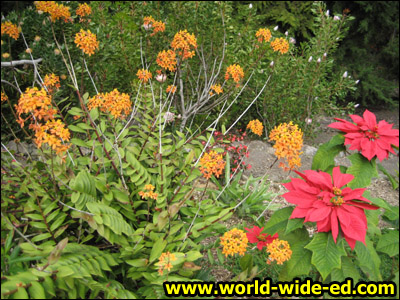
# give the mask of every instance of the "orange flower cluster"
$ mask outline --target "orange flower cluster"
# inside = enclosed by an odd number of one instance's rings
[[[175,50],[181,50],[177,53],[182,56],[182,60],[193,57],[195,55],[195,51],[191,49],[196,49],[197,47],[197,42],[196,37],[192,34],[188,33],[186,29],[177,33],[176,33],[172,42],[171,43],[171,47]]]
[[[60,88],[60,82],[59,77],[52,73],[53,74],[47,75],[45,76],[44,81],[44,85],[47,89],[50,94],[53,92],[53,88],[58,89]]]
[[[58,154],[65,152],[70,146],[70,144],[66,145],[61,142],[69,141],[70,137],[70,132],[68,128],[65,128],[65,125],[60,119],[56,120],[52,120],[48,120],[45,125],[32,126],[35,127],[35,142],[39,149],[43,143],[48,143],[52,148]]]
[[[55,120],[55,115],[57,111],[51,106],[51,97],[43,88],[39,90],[35,87],[33,88],[28,88],[21,96],[18,103],[15,107],[18,114],[18,118],[17,122],[23,127],[25,121],[33,117],[34,121],[28,126],[35,131],[35,142],[39,149],[43,143],[48,143],[51,148],[58,154],[64,153],[70,146],[70,144],[63,144],[70,140],[70,132],[61,121],[62,120]],[[31,114],[27,119],[22,119],[21,114]],[[43,119],[46,123],[44,124],[38,122]]]
[[[8,100],[8,96],[3,92],[1,92],[1,102],[4,102]]]
[[[295,126],[291,121],[289,124],[283,123],[273,129],[270,133],[270,141],[275,141],[275,145],[273,147],[275,150],[275,155],[279,158],[286,158],[288,163],[288,167],[284,164],[280,162],[280,166],[285,170],[291,170],[301,166],[301,160],[299,156],[302,152],[300,151],[303,145],[303,134],[300,128],[299,130],[297,123]]]
[[[144,22],[143,25],[147,31],[149,28],[153,28],[153,33],[150,35],[153,36],[158,32],[164,32],[165,30],[165,23],[164,23],[161,21],[157,21],[151,16],[147,16],[143,18]]]
[[[272,260],[278,262],[276,263],[281,265],[286,261],[290,259],[292,254],[292,251],[288,242],[277,238],[272,241],[272,243],[267,244],[267,251],[269,254],[268,261],[267,259],[267,264],[271,264]]]
[[[222,155],[217,153],[213,150],[208,153],[205,153],[201,159],[200,160],[200,170],[204,176],[205,178],[210,179],[213,174],[218,178],[222,173],[225,167],[226,162],[223,159]]]
[[[287,40],[283,38],[276,38],[275,40],[271,42],[271,46],[275,52],[279,51],[282,54],[284,54],[288,52],[289,48],[289,44]]]
[[[242,230],[235,228],[225,233],[224,234],[220,239],[221,240],[221,244],[223,247],[222,253],[226,256],[230,255],[235,256],[233,255],[238,254],[242,256],[244,255],[247,249],[248,244],[248,240],[245,232]]]
[[[88,108],[91,110],[97,107],[99,107],[102,112],[108,112],[115,118],[125,118],[131,111],[132,104],[129,95],[124,93],[120,93],[117,89],[115,89],[108,93],[101,93],[89,99],[88,104]]]
[[[177,87],[173,85],[168,85],[167,89],[166,87],[166,92],[169,93],[171,92],[173,95],[176,91]]]
[[[153,33],[150,35],[153,36],[158,32],[164,32],[165,30],[165,23],[164,23],[160,21],[155,21],[153,24]]]
[[[25,93],[21,94],[20,98],[17,105],[15,105],[16,111],[18,115],[18,119],[17,121],[23,128],[25,121],[31,118],[31,116],[24,120],[21,116],[23,113],[28,114],[32,114],[37,121],[42,120],[46,121],[49,120],[54,119],[54,115],[56,114],[56,110],[52,108],[51,100],[51,96],[43,89],[39,90],[36,87],[32,88],[27,88]]]
[[[163,50],[162,52],[159,52],[157,57],[156,61],[159,66],[172,72],[174,72],[176,69],[177,61],[175,52],[171,50],[166,50],[168,51]]]
[[[258,135],[261,136],[263,131],[263,124],[257,119],[249,122],[247,126],[247,129],[250,129],[253,133]]]
[[[57,20],[62,18],[66,22],[70,21],[70,19],[72,23],[71,14],[69,10],[71,8],[63,5],[64,4],[59,4],[54,1],[35,1],[34,4],[35,4],[38,11],[42,11],[50,14],[50,18],[53,23]]]
[[[90,15],[92,12],[91,7],[86,3],[82,4],[79,4],[77,11],[76,9],[76,14],[82,18],[83,17]]]
[[[175,255],[171,253],[169,251],[165,253],[162,253],[157,264],[159,267],[158,273],[162,276],[165,269],[166,270],[169,272],[173,268],[172,261],[176,261],[176,259]]]
[[[223,93],[223,90],[220,84],[214,84],[216,85],[212,85],[210,89],[213,90],[209,92],[210,96],[212,96],[214,94],[213,91],[219,95],[221,93]]]
[[[235,64],[228,66],[225,76],[225,80],[228,80],[231,76],[236,83],[237,83],[242,79],[244,78],[244,72],[240,65]]]
[[[272,35],[270,30],[266,28],[260,28],[256,33],[256,38],[257,36],[258,40],[260,43],[264,41],[265,42],[269,42],[272,36]]]
[[[4,23],[1,23],[1,35],[7,34],[12,38],[15,40],[17,40],[19,36],[19,30],[17,26],[9,21],[5,21]]]
[[[99,43],[95,34],[91,33],[90,29],[86,31],[82,29],[81,28],[80,32],[75,35],[75,39],[74,41],[79,48],[86,54],[90,56],[95,53],[95,50],[99,48]]]
[[[152,73],[149,71],[144,69],[140,69],[140,71],[139,69],[136,75],[138,76],[138,77],[143,83],[147,83],[149,79],[153,78],[152,77]]]
[[[154,186],[150,184],[146,184],[144,188],[145,191],[140,191],[138,194],[144,199],[150,198],[156,200],[158,196],[158,194],[153,192],[153,191],[155,188]]]

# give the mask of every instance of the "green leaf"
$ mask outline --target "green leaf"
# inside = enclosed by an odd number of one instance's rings
[[[31,282],[31,286],[28,289],[29,294],[31,299],[44,299],[46,298],[44,289],[40,283],[36,281],[32,281],[34,282]]]
[[[320,232],[320,233],[315,234],[312,240],[305,248],[313,252],[311,262],[315,266],[322,276],[324,281],[330,273],[336,268],[341,268],[341,257],[346,255],[343,244],[342,240],[337,240],[337,244],[334,241],[331,233]]]
[[[148,265],[148,259],[142,258],[140,259],[130,260],[126,260],[126,264],[127,263],[132,266],[135,267],[144,267]]]
[[[75,132],[86,133],[86,131],[81,128],[71,124],[72,125],[68,125],[68,127],[71,131]]]
[[[71,143],[76,145],[79,146],[84,147],[88,147],[88,145],[83,140],[76,138],[72,138],[70,141]]]
[[[331,274],[331,280],[334,281],[343,282],[347,278],[352,278],[356,284],[360,278],[360,274],[354,263],[353,263],[351,258],[344,256],[343,255],[342,260],[341,269],[334,269]]]
[[[25,288],[21,287],[19,287],[17,292],[13,294],[13,298],[16,299],[29,299],[29,296]]]
[[[284,230],[287,226],[289,218],[292,213],[294,208],[292,207],[286,207],[284,208],[276,211],[271,217],[267,223],[263,231],[264,232],[269,234],[272,235],[280,231]]]
[[[95,129],[91,126],[85,123],[79,123],[75,126],[77,126],[82,129],[85,130],[91,130]]]
[[[335,165],[334,158],[341,152],[346,150],[346,147],[344,145],[344,135],[339,134],[334,136],[330,141],[320,146],[313,158],[312,166],[312,170],[319,170],[326,171],[331,165]]]
[[[241,258],[239,264],[240,262],[240,266],[242,270],[242,271],[246,271],[246,269],[249,273],[253,267],[253,256],[249,254],[246,254]]]
[[[290,259],[285,263],[282,270],[279,275],[279,281],[291,281],[295,277],[302,275],[308,275],[311,269],[311,257],[312,253],[308,250],[303,247],[309,242],[307,241],[301,241],[292,245],[291,246],[292,254]]]
[[[204,256],[198,251],[190,251],[186,253],[186,261],[190,261],[191,262],[195,261],[200,258]]]
[[[359,266],[364,273],[368,276],[370,280],[377,281],[382,281],[382,277],[379,270],[381,261],[375,249],[373,244],[366,235],[365,241],[366,245],[362,243],[357,241],[354,249],[357,255],[356,260]]]
[[[160,257],[167,244],[167,241],[163,239],[158,239],[154,244],[150,254],[150,257],[149,262],[151,263]]]
[[[397,230],[392,230],[387,233],[383,234],[380,238],[376,247],[377,251],[385,253],[392,257],[399,254],[399,231]]]
[[[379,176],[377,171],[375,159],[373,159],[370,161],[359,153],[355,153],[348,157],[352,164],[347,170],[347,173],[356,176],[348,185],[349,187],[354,188],[360,188],[367,187],[371,182],[371,178]]]

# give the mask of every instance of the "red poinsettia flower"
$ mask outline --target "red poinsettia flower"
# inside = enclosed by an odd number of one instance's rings
[[[366,189],[362,188],[352,189],[344,186],[354,179],[354,176],[350,174],[341,174],[339,165],[333,169],[332,176],[328,173],[309,170],[302,173],[294,171],[304,179],[296,178],[292,178],[291,182],[283,184],[289,191],[282,196],[289,202],[297,205],[292,213],[291,218],[305,218],[305,222],[316,222],[317,226],[318,232],[327,232],[331,231],[335,242],[339,233],[339,225],[344,237],[353,250],[357,240],[365,244],[365,239],[367,227],[367,220],[365,214],[364,209],[379,209],[375,205],[367,204],[372,202],[361,196]]]
[[[248,241],[251,243],[257,243],[257,248],[260,250],[268,244],[272,242],[273,240],[278,238],[278,234],[277,233],[273,236],[269,235],[265,233],[261,233],[264,228],[264,227],[261,228],[257,226],[255,226],[251,229],[247,228],[245,228]]]
[[[393,124],[390,124],[383,120],[381,120],[377,125],[376,117],[372,112],[365,110],[363,118],[357,115],[350,115],[351,118],[356,124],[350,122],[339,118],[334,118],[341,123],[333,123],[327,126],[333,128],[346,132],[345,136],[345,145],[350,145],[350,150],[356,150],[361,151],[361,154],[369,160],[376,156],[381,161],[386,158],[388,158],[389,152],[396,154],[392,148],[392,145],[399,147],[399,129],[392,129]]]

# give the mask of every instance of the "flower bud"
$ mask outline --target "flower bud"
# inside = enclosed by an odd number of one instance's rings
[[[32,49],[31,48],[27,48],[25,51],[26,53],[31,54],[32,53]]]
[[[37,42],[41,40],[41,37],[39,36],[35,36],[34,40]]]
[[[356,104],[355,103],[354,108],[356,108],[361,104]]]
[[[275,66],[274,65],[274,61],[271,61],[270,66],[271,67]]]
[[[310,125],[312,123],[312,119],[310,118],[306,118],[305,121],[307,125]]]
[[[323,55],[324,59],[325,58],[327,57],[327,53],[325,52]]]
[[[317,61],[317,63],[321,63],[321,58],[318,58]]]
[[[288,31],[286,31],[285,34],[286,38],[288,35]]]
[[[55,55],[59,55],[60,54],[60,50],[56,49],[55,48],[54,53]]]
[[[249,5],[249,9],[252,9],[253,5],[250,3]]]
[[[325,14],[327,18],[328,16],[329,18],[330,12],[328,9]]]
[[[313,58],[311,55],[308,60],[308,62],[311,62]]]
[[[277,24],[276,28],[275,26],[273,30],[276,31],[278,30],[279,26]]]
[[[296,40],[292,37],[289,38],[289,43],[294,44],[296,44]]]
[[[358,84],[360,80],[357,80],[356,82],[355,80],[355,84]]]
[[[340,19],[340,17],[338,16],[334,16],[333,20],[335,21],[339,21]]]
[[[349,72],[345,71],[342,77],[345,78],[349,77],[348,76],[348,73]]]

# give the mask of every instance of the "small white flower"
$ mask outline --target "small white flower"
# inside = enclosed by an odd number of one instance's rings
[[[171,112],[166,112],[164,116],[166,122],[170,122],[174,121],[175,117],[175,114]]]
[[[358,80],[354,83],[357,84],[358,84],[360,80]]]
[[[157,81],[161,83],[165,82],[167,78],[166,74],[160,74],[155,77]]]
[[[306,124],[310,125],[312,123],[312,119],[310,118],[306,118],[305,120]]]
[[[356,108],[361,104],[356,104],[355,103],[354,108]]]
[[[323,55],[324,59],[325,58],[327,57],[327,53],[325,52]]]
[[[345,78],[349,77],[348,76],[348,73],[349,72],[345,71],[342,77]]]
[[[288,31],[286,31],[285,34],[286,38],[288,35]]]
[[[318,58],[317,61],[317,63],[320,63],[321,62],[321,58]]]
[[[289,43],[294,44],[296,44],[296,40],[292,37],[289,38]]]
[[[253,6],[250,2],[249,7],[251,10]]]
[[[275,66],[274,65],[274,61],[271,61],[270,66],[271,67]]]
[[[327,18],[328,16],[329,18],[330,12],[328,9],[325,14]]]
[[[311,55],[308,60],[308,62],[311,62],[313,58]]]
[[[334,21],[339,21],[340,19],[340,17],[338,16],[334,16],[333,20],[334,18]]]
[[[144,24],[143,26],[146,31],[150,29],[152,26],[152,24]]]
[[[278,30],[279,26],[277,26],[279,25],[275,26],[273,30],[276,31]]]

